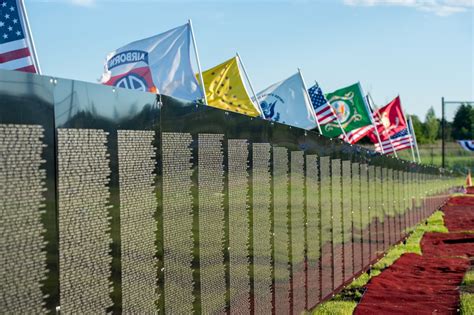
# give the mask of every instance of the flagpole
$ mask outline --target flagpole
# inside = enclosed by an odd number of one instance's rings
[[[384,129],[386,135],[389,141],[392,148],[394,154],[397,159],[398,157],[398,156],[395,149],[393,145],[393,143],[390,136],[387,131],[384,124],[383,123],[379,112],[376,109],[375,113],[377,113],[378,118],[380,121],[380,122]],[[367,93],[368,100],[368,102],[370,97],[370,104],[371,102],[374,106],[375,108],[375,102],[374,104],[373,99],[370,93]]]
[[[413,142],[414,138],[411,130],[409,129],[408,122],[404,109],[402,107],[402,111],[408,130],[412,136],[411,145],[411,149],[413,161],[416,162],[416,160],[415,153],[413,148],[414,144]]]
[[[385,153],[383,146],[381,142],[381,139],[374,121],[372,112],[370,109],[367,98],[365,97],[363,97],[364,104],[368,113],[373,126],[374,126],[376,136],[378,140],[379,144],[381,148],[382,154],[386,154]],[[363,92],[363,91],[359,81],[358,84],[361,94],[364,95]]]
[[[311,98],[310,96],[306,85],[300,68],[297,68],[300,78],[301,78],[304,90],[309,102],[310,102],[310,111],[313,115],[317,124],[318,129],[320,134],[323,135],[322,132],[320,125],[313,107],[312,105]]]
[[[207,106],[208,104],[205,88],[202,72],[202,71],[199,58],[197,46],[194,34],[194,32],[191,19],[189,19],[188,22],[190,28],[193,45],[196,59],[198,67],[199,75],[205,103]]]
[[[248,75],[245,67],[238,52],[236,54],[237,59],[241,66],[248,83],[250,87],[252,93],[255,99],[254,107],[255,106],[256,106],[260,113],[260,115],[264,120],[265,118],[265,116],[261,107],[258,101],[258,99],[252,84]]]
[[[338,117],[335,112],[331,104],[326,100],[330,108],[332,113],[335,117],[338,124],[345,138],[347,143],[350,143],[349,139],[338,118]],[[319,85],[317,81],[315,79],[315,83],[318,88],[319,86]],[[316,114],[316,119],[318,119],[317,116]]]
[[[33,37],[31,30],[27,13],[23,0],[19,0],[20,5],[25,19],[26,29],[29,36],[30,42],[31,40],[32,51],[33,57],[37,72],[41,75],[42,73],[41,69],[37,55]]]
[[[410,131],[412,134],[413,140],[414,138],[415,146],[419,163],[421,163],[421,160],[418,147],[416,136],[413,126],[412,121],[412,119],[409,120],[410,127]]]

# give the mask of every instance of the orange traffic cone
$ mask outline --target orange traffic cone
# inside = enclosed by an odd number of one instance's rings
[[[467,194],[474,194],[474,186],[472,184],[471,172],[469,169],[468,174],[466,180],[466,190]]]

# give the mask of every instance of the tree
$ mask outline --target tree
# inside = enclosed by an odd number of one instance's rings
[[[424,126],[424,133],[426,138],[429,143],[434,143],[437,137],[439,128],[440,127],[440,123],[436,117],[433,107],[432,108],[431,106],[426,115]]]
[[[470,140],[474,139],[474,109],[471,105],[465,104],[461,104],[456,113],[452,125],[452,137],[457,140]]]
[[[424,129],[423,124],[420,120],[416,115],[410,115],[410,118],[412,122],[414,131],[417,139],[417,141],[419,144],[423,144],[427,143],[427,140],[424,134]]]

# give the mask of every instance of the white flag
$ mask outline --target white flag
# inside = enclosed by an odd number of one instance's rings
[[[159,93],[190,101],[202,98],[202,93],[193,71],[190,58],[190,28],[189,23],[161,34],[145,39],[133,42],[116,50],[108,55],[101,83],[119,87]]]
[[[311,109],[311,102],[307,95],[300,75],[297,72],[296,74],[278,83],[274,84],[258,94],[257,97],[266,119],[308,130],[316,128],[317,124],[315,120],[314,115]]]

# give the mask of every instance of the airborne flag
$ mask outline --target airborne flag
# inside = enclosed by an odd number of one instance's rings
[[[214,107],[247,115],[253,117],[260,116],[259,112],[256,108],[248,94],[242,79],[239,68],[237,57],[234,57],[204,72],[203,71],[203,76],[208,105]]]
[[[370,115],[367,109],[367,105],[359,83],[357,83],[352,85],[335,91],[326,95],[326,98],[331,105],[335,112],[343,129],[348,133],[353,130],[366,126],[371,125],[372,123]],[[341,135],[342,131],[336,120],[321,127],[323,135],[330,137],[337,137]]]
[[[407,126],[401,105],[400,97],[398,96],[388,104],[382,107],[375,111],[374,115],[374,119],[376,123],[378,132],[380,136],[381,141],[389,140],[389,136],[390,137],[408,127]],[[373,143],[378,143],[377,135],[373,131],[367,135]]]
[[[101,83],[118,87],[163,94],[190,101],[201,99],[203,95],[192,68],[190,56],[191,34],[191,27],[189,23],[151,37],[136,41],[119,48],[108,55],[104,68],[104,72],[101,79]]]

